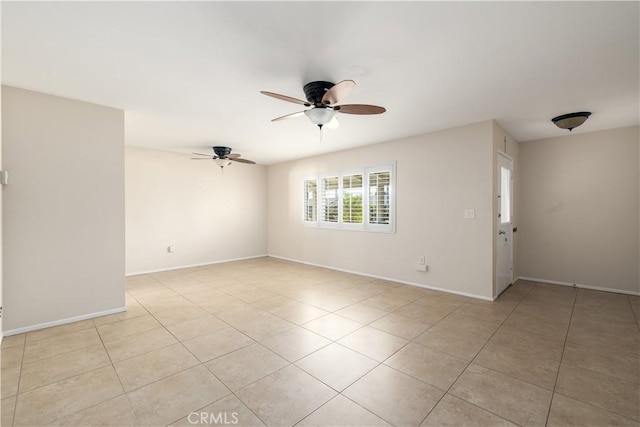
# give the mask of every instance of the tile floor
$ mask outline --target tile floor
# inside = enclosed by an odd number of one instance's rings
[[[186,426],[199,424],[298,426],[511,426],[515,425],[640,426],[640,298],[526,282],[515,283],[494,303],[267,258],[253,260],[132,277],[127,280],[127,312],[9,337],[2,344],[1,422],[3,426],[78,425],[113,425]]]

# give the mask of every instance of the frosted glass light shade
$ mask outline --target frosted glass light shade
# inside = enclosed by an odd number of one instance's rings
[[[336,114],[336,111],[330,108],[317,107],[312,109],[304,111],[305,115],[308,117],[311,122],[317,125],[325,125],[332,121]]]

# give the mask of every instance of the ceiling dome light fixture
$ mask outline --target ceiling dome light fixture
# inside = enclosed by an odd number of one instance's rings
[[[226,158],[217,158],[213,161],[221,168],[223,168],[231,164],[231,160],[230,160]]]
[[[591,112],[576,112],[558,116],[552,119],[552,122],[558,127],[562,129],[567,129],[571,132],[573,128],[575,128],[583,124],[591,114]]]
[[[304,113],[309,119],[313,123],[317,125],[321,130],[324,125],[330,124],[334,120],[336,113],[335,109],[324,107],[317,107],[309,110],[305,110]]]

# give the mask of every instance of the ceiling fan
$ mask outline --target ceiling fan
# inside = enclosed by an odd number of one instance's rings
[[[386,111],[384,107],[362,104],[353,104],[335,105],[346,97],[352,91],[356,84],[353,80],[344,80],[336,84],[325,81],[315,81],[307,83],[303,88],[307,101],[267,91],[260,91],[264,95],[312,108],[272,119],[274,122],[301,116],[306,115],[313,124],[317,125],[321,131],[323,127],[332,128],[336,128],[339,124],[336,117],[336,113],[364,115],[380,114]]]
[[[231,153],[232,149],[230,147],[220,146],[213,146],[212,148],[214,152],[213,156],[207,154],[195,153],[191,153],[195,155],[203,156],[205,157],[191,158],[193,160],[207,160],[211,159],[215,161],[217,165],[221,168],[230,164],[232,161],[235,162],[251,164],[256,164],[256,162],[249,160],[240,158],[242,154],[235,153]]]

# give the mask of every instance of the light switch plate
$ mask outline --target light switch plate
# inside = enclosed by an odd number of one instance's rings
[[[466,209],[464,212],[464,218],[467,219],[475,219],[475,209]]]

